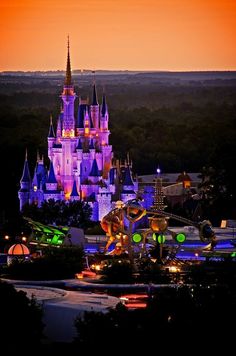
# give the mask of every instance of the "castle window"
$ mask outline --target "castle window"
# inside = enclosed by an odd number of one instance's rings
[[[38,191],[37,190],[37,186],[35,184],[33,187],[34,192]]]

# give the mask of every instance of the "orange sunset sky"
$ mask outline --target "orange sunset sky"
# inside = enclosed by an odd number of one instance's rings
[[[118,69],[141,70],[236,70],[236,0],[82,0],[0,0],[0,71],[9,70],[58,70],[65,69],[67,33],[70,35],[71,51],[71,61],[73,69]]]

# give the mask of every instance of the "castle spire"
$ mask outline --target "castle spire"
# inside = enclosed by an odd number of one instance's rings
[[[102,104],[101,111],[101,115],[104,117],[107,111],[106,97],[104,92],[103,91]]]
[[[55,136],[53,125],[52,120],[52,115],[50,115],[50,125],[48,137],[50,138],[54,138]]]
[[[131,172],[129,164],[128,166],[125,159],[126,166],[125,164],[125,168],[124,177],[123,185],[126,186],[134,186],[134,182],[133,181]]]
[[[39,150],[37,150],[37,164],[40,160],[40,157]]]
[[[72,84],[71,68],[70,57],[70,47],[69,36],[68,34],[68,38],[67,49],[68,49],[67,56],[67,61],[66,72],[65,85],[67,86],[71,86]]]
[[[96,85],[95,81],[94,79],[93,89],[93,93],[92,104],[93,106],[97,106],[98,104],[97,98]]]
[[[70,197],[76,198],[74,197],[79,197],[79,195],[76,184],[76,180],[74,178],[73,184],[72,191],[70,195]]]
[[[57,136],[56,134],[57,138],[59,138],[61,137],[61,119],[59,115],[57,122],[57,132],[56,130]]]
[[[92,165],[91,171],[89,175],[90,176],[94,177],[98,177],[100,175],[99,172],[99,171],[96,159],[94,159]]]
[[[127,165],[130,166],[130,159],[129,152],[127,152]]]
[[[48,176],[47,183],[57,183],[57,181],[55,175],[54,169],[52,161],[50,161],[49,175]]]
[[[27,150],[26,148],[25,159],[24,165],[23,172],[21,180],[21,183],[30,183],[31,179],[29,169],[27,157]]]

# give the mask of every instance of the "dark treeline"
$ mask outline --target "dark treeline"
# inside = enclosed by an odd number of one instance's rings
[[[97,80],[98,97],[101,101],[102,89],[104,83],[110,115],[111,142],[116,157],[124,159],[128,151],[133,161],[134,171],[139,174],[147,174],[154,173],[158,163],[164,172],[180,172],[184,170],[188,172],[200,172],[203,166],[211,166],[226,170],[226,177],[234,195],[233,170],[236,153],[236,88],[235,79],[230,77],[220,78],[203,78],[197,79],[190,76],[188,80],[174,77],[143,75],[126,76],[99,76]],[[36,80],[29,78],[6,77],[2,76],[0,80],[0,127],[1,177],[2,197],[0,207],[1,213],[16,210],[18,205],[17,192],[22,171],[26,146],[28,150],[28,156],[32,174],[33,172],[37,150],[47,156],[47,138],[50,114],[53,114],[54,124],[60,111],[60,94],[64,82],[60,79],[51,79],[43,78]],[[91,95],[91,77],[79,77],[75,84],[76,92],[84,96]]]

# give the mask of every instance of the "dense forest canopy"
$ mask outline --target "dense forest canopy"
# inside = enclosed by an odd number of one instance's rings
[[[119,74],[101,74],[96,77],[97,89],[100,102],[103,89],[105,87],[110,117],[109,125],[111,132],[110,141],[113,146],[114,155],[118,158],[125,158],[128,151],[133,162],[134,171],[138,174],[149,174],[155,172],[157,165],[161,165],[163,172],[180,172],[184,170],[188,172],[200,172],[203,166],[211,166],[225,170],[228,182],[234,195],[233,170],[236,153],[236,72],[154,73],[135,73],[131,74],[123,72]],[[2,197],[0,205],[1,214],[17,209],[18,203],[17,193],[23,166],[25,151],[27,146],[31,173],[33,173],[37,150],[47,156],[47,138],[50,114],[52,113],[55,125],[60,109],[60,96],[63,84],[63,76],[21,75],[1,75],[0,77],[0,124],[1,176]],[[76,92],[84,97],[91,96],[92,76],[84,74],[75,76],[74,81]]]

